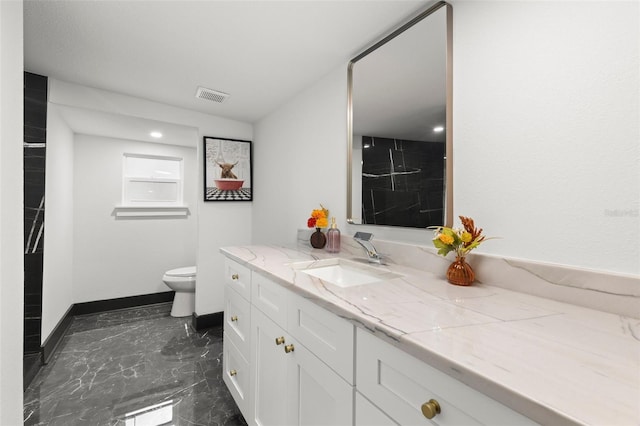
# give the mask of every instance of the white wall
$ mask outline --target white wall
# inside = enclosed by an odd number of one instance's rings
[[[489,253],[640,275],[640,120],[639,98],[640,66],[639,2],[454,2],[454,201],[456,214],[472,215],[488,233],[503,238],[486,243],[482,250]]]
[[[162,281],[163,272],[182,266],[195,265],[197,232],[194,211],[187,218],[140,218],[122,219],[114,217],[114,207],[122,204],[122,177],[123,155],[127,153],[176,157],[184,158],[184,202],[193,210],[196,205],[197,166],[195,148],[76,134],[74,140],[73,279],[73,298],[75,303],[170,291]]]
[[[346,67],[344,72],[332,72],[320,82],[257,124],[255,130],[255,173],[256,189],[254,197],[253,236],[254,243],[291,243],[295,241],[297,228],[306,228],[307,220],[312,210],[325,206],[340,225],[346,217],[346,144],[345,140],[346,130],[345,114],[346,96]]]
[[[639,117],[638,2],[521,2],[453,1],[454,27],[454,215],[472,216],[488,235],[502,237],[485,243],[478,251],[505,256],[639,275],[640,203]],[[430,244],[431,234],[424,230],[345,226],[346,114],[346,64],[256,124],[256,163],[269,169],[257,170],[258,189],[253,222],[255,243],[290,241],[298,228],[304,228],[308,213],[320,201],[335,213],[340,227],[349,236],[357,230],[370,230],[377,238]],[[627,212],[625,216],[612,216],[616,212]]]
[[[202,193],[203,183],[202,169],[203,165],[202,146],[202,137],[207,136],[253,140],[253,129],[250,124],[183,109],[142,99],[56,80],[50,78],[49,103],[159,121],[197,128],[197,159],[196,208],[193,212],[197,221],[197,238],[196,261],[198,272],[196,288],[196,313],[200,315],[223,311],[223,270],[224,262],[219,250],[220,246],[250,243],[251,237],[251,219],[252,203],[242,202],[204,202]]]
[[[0,184],[2,188],[0,192],[0,387],[0,425],[15,425],[22,424],[22,406],[23,306],[24,291],[23,258],[23,156],[22,148],[23,134],[23,7],[22,0],[10,1],[0,1]]]
[[[43,277],[42,298],[42,319],[41,338],[43,343],[66,312],[73,303],[73,227],[73,162],[74,154],[73,133],[60,115],[56,105],[49,104],[47,108],[47,143],[45,187],[46,199],[44,241]]]

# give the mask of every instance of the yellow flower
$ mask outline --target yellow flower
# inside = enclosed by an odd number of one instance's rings
[[[316,223],[316,227],[323,228],[327,227],[328,225],[328,219],[325,217],[318,217]]]
[[[449,245],[453,243],[454,242],[454,238],[451,236],[444,234],[439,234],[438,239],[443,243]]]
[[[471,242],[472,238],[472,235],[468,232],[464,231],[460,236],[460,238],[464,244],[465,243]]]

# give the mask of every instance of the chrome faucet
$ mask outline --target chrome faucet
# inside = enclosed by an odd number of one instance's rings
[[[359,244],[364,248],[367,254],[367,258],[370,263],[382,264],[382,257],[376,250],[374,246],[371,241],[373,234],[364,232],[356,232],[353,238]]]

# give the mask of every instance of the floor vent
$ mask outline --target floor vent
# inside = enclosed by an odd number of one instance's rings
[[[196,98],[198,98],[207,100],[219,103],[223,103],[230,95],[226,93],[206,88],[198,87],[196,94]]]

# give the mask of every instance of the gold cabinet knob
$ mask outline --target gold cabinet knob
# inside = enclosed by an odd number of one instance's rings
[[[276,345],[280,345],[285,343],[285,338],[282,336],[278,337],[275,340]]]
[[[239,275],[237,274],[233,274],[232,276],[231,274],[231,279],[233,280],[237,280],[239,279]]]
[[[434,399],[430,399],[429,401],[422,404],[421,409],[423,414],[427,419],[431,419],[441,412],[441,408],[438,402]]]
[[[285,353],[289,353],[294,351],[294,345],[292,344],[288,344],[290,345],[286,345],[284,348]]]
[[[234,322],[238,321],[238,317],[234,315],[235,316],[231,316],[230,320],[233,322]]]
[[[237,375],[237,371],[234,369],[233,369],[229,371],[229,375],[232,376],[233,376]]]

